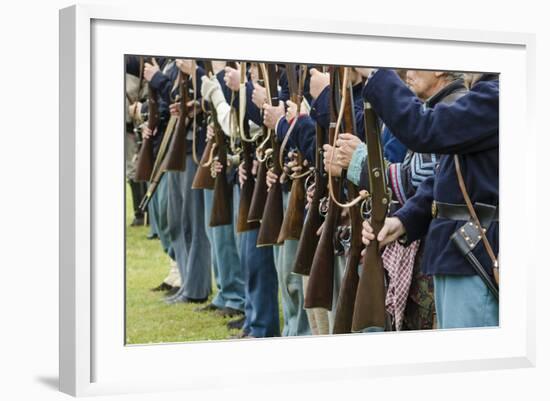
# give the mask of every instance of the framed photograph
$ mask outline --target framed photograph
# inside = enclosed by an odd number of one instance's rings
[[[536,180],[527,163],[529,146],[535,139],[530,115],[534,96],[534,36],[520,33],[490,32],[290,18],[255,19],[253,11],[229,21],[220,9],[205,17],[196,4],[177,9],[114,8],[96,5],[79,5],[60,10],[60,390],[75,396],[231,387],[243,377],[267,385],[299,377],[303,381],[526,367],[534,366],[534,247],[525,237],[514,234],[534,223],[529,194]],[[407,260],[409,281],[416,263],[410,242],[427,234],[396,211],[396,240],[368,264],[358,252],[354,270],[346,265],[360,231],[345,233],[345,218],[371,221],[378,233],[394,202],[403,210],[410,199],[394,170],[407,162],[391,161],[381,141],[388,135],[406,141],[401,160],[415,160],[420,166],[410,179],[416,191],[426,183],[414,184],[430,165],[432,176],[447,168],[458,180],[461,159],[466,183],[486,180],[496,195],[491,204],[447,204],[436,197],[430,203],[432,219],[451,219],[466,246],[467,267],[457,277],[473,277],[487,289],[484,324],[451,323],[464,309],[480,313],[476,306],[433,302],[428,324],[418,327],[406,320],[397,294],[390,305],[388,293],[399,292],[386,258],[392,248]],[[378,82],[393,96],[422,100],[410,102],[431,125],[438,111],[463,109],[476,89],[483,105],[471,114],[471,125],[457,118],[468,136],[487,115],[488,97],[493,108],[492,144],[473,138],[465,151],[452,142],[442,144],[421,133],[409,143],[402,133],[406,118],[372,94]],[[273,329],[250,330],[250,276],[241,278],[241,301],[217,303],[223,288],[220,267],[228,263],[228,250],[216,250],[216,239],[227,234],[234,238],[234,256],[242,259],[246,249],[261,249],[249,259],[258,262],[264,275],[272,265]],[[287,253],[287,239],[296,245],[322,242],[324,237],[300,241],[308,219],[301,213],[296,235],[289,227],[283,236],[288,210],[304,210],[307,202],[309,210],[322,210],[326,228],[338,202],[348,211],[333,228],[344,227],[329,240],[331,257],[309,262],[306,274],[297,264],[297,250]],[[262,163],[273,173],[260,217],[239,219],[244,183],[238,172],[253,174],[258,187]],[[453,265],[452,256],[437,260],[425,247],[432,294],[452,283],[441,279]],[[287,277],[300,286],[304,329],[290,327]],[[331,273],[328,289],[314,293],[311,286],[320,263],[339,258],[342,262],[341,275]],[[363,191],[332,187],[348,181],[361,190],[363,172],[354,170],[358,146],[365,146],[364,163],[368,184]],[[346,315],[341,295],[350,271],[359,289]],[[427,242],[457,253],[450,231],[444,236],[428,232]],[[331,183],[315,205],[316,174]],[[353,133],[360,139],[345,165],[343,140],[353,142]],[[273,240],[264,232],[266,220],[280,216]],[[274,213],[269,199],[279,186],[281,211]],[[214,360],[231,360],[231,369],[222,371],[210,369]],[[301,207],[291,208],[294,184],[301,193]],[[291,253],[287,276],[275,264]],[[322,311],[327,327],[316,326],[313,310]],[[474,265],[498,262],[499,274]],[[327,117],[324,132],[320,120],[323,93]],[[202,187],[195,180],[202,168],[209,183]],[[160,207],[177,225],[161,221]],[[408,134],[412,136],[422,121],[414,119]],[[362,242],[378,245],[363,229]],[[225,326],[241,317],[242,322],[233,331]],[[191,248],[189,236],[205,240]],[[278,296],[277,280],[287,293]],[[391,188],[382,197],[376,188]],[[309,146],[301,141],[308,136],[314,140]],[[159,200],[163,185],[166,204]],[[262,287],[260,297],[267,297],[267,287]],[[193,289],[185,286],[192,275]],[[381,288],[382,298],[371,295]],[[374,314],[371,301],[380,306]],[[466,158],[477,157],[475,166]]]

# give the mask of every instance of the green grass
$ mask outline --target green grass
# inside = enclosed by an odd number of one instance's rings
[[[163,251],[158,240],[147,240],[148,227],[129,227],[133,217],[130,191],[127,187],[126,212],[126,339],[127,344],[139,344],[229,339],[231,335],[238,334],[237,330],[227,330],[226,323],[232,319],[222,317],[213,312],[197,312],[193,310],[201,305],[193,304],[184,304],[168,305],[163,302],[164,293],[150,291],[150,289],[160,284],[169,271],[170,261],[167,255]]]

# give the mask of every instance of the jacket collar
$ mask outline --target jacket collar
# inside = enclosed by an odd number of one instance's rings
[[[463,79],[458,79],[453,81],[438,92],[427,99],[425,103],[427,107],[433,107],[443,99],[452,93],[460,89],[465,89],[464,83]]]

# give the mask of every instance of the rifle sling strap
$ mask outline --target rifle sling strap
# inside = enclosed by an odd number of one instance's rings
[[[467,192],[464,180],[462,174],[461,170],[459,157],[455,153],[454,160],[455,168],[458,180],[459,186],[467,206],[470,215],[474,222],[480,229],[479,231],[485,248],[493,264],[493,271],[495,279],[498,285],[499,280],[499,276],[498,271],[499,267],[497,258],[494,253],[484,231],[473,206],[470,198]]]

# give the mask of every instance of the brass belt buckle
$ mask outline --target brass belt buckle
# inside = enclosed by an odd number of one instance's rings
[[[437,214],[437,206],[435,200],[433,201],[432,202],[431,210],[432,218],[436,218]]]

